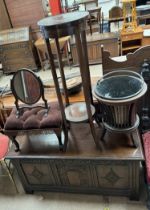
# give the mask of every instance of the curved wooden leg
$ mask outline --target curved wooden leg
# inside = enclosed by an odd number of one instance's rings
[[[102,132],[101,138],[99,138],[103,141],[104,141],[104,137],[105,135],[107,130],[103,127]]]
[[[63,148],[63,145],[61,135],[61,130],[60,130],[56,132],[55,133],[58,139],[59,143],[59,147],[62,152]]]
[[[96,134],[96,130],[94,125],[93,120],[90,120],[89,118],[89,122],[91,130],[92,135],[95,143],[98,148],[100,148],[100,144],[98,142],[98,138]]]
[[[63,151],[65,152],[67,148],[68,140],[68,128],[64,125],[63,124],[64,137],[64,144]]]
[[[136,139],[134,135],[137,131],[133,131],[135,132],[131,132],[131,134],[130,134],[132,142],[134,147],[137,148],[138,146]]]
[[[15,146],[16,147],[15,152],[16,152],[20,151],[20,147],[18,141],[17,143],[16,137],[12,136],[9,138],[13,141],[12,142]]]

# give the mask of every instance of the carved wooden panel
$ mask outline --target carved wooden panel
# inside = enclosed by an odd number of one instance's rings
[[[57,168],[57,172],[63,186],[67,186],[72,187],[70,186],[76,187],[74,186],[82,188],[83,187],[91,187],[92,185],[92,180],[89,166],[89,162],[88,161],[74,160],[64,160],[62,161],[56,161],[55,163]]]
[[[45,162],[39,161],[33,161],[35,162],[27,161],[23,161],[21,165],[26,178],[26,181],[31,185],[54,185],[56,184],[55,181],[53,174],[49,165],[45,160]]]
[[[99,160],[93,159],[89,160],[85,159],[43,159],[43,160],[31,158],[27,159],[23,158],[18,160],[16,159],[12,159],[12,162],[15,166],[17,170],[20,177],[22,183],[26,192],[31,192],[37,190],[44,190],[64,192],[89,193],[96,193],[110,195],[120,195],[129,196],[133,199],[138,199],[139,193],[139,165],[140,161],[124,160]]]
[[[106,162],[99,164],[95,165],[95,169],[96,175],[98,178],[98,185],[99,187],[117,189],[122,189],[120,188],[128,189],[130,186],[130,174],[129,165],[128,163],[123,161],[118,164],[116,163],[118,162],[107,162],[106,160]]]

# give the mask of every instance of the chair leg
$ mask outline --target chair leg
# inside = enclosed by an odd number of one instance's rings
[[[135,131],[134,132],[130,132],[132,133],[130,134],[132,142],[134,147],[137,148],[138,146],[138,145],[135,138],[134,139],[134,135]]]
[[[68,141],[68,127],[66,125],[62,125],[64,134],[64,144],[63,151],[66,152]]]
[[[101,149],[100,146],[99,142],[98,144],[98,139],[96,134],[96,130],[94,124],[93,119],[89,119],[89,122],[91,130],[92,135],[95,143],[97,147]]]
[[[63,149],[63,145],[61,135],[61,131],[57,131],[56,135],[57,137],[58,138],[60,151],[64,150]]]
[[[102,132],[101,138],[100,136],[101,141],[104,141],[104,137],[106,133],[107,130],[103,127]]]
[[[7,163],[5,159],[3,160],[1,160],[1,164],[4,165],[5,168],[10,179],[14,186],[17,193],[18,193],[18,190],[14,179],[9,166],[8,167]]]
[[[16,137],[12,136],[10,136],[10,138],[16,147],[15,152],[16,152],[20,151],[20,147],[18,141],[17,143]]]

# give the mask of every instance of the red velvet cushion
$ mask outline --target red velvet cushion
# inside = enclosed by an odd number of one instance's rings
[[[62,120],[60,109],[58,103],[51,103],[50,106],[50,108],[47,115],[45,115],[46,111],[45,109],[40,107],[36,107],[31,109],[27,108],[24,108],[23,111],[22,116],[21,114],[18,119],[16,116],[16,108],[13,109],[10,115],[7,119],[5,125],[5,130],[25,130],[32,129],[51,128],[56,128],[61,126]]]
[[[150,131],[146,132],[143,136],[143,140],[144,150],[145,155],[146,167],[146,171],[147,181],[149,185],[150,183]]]
[[[4,135],[0,135],[0,159],[4,158],[8,150],[9,142],[9,138],[8,137]]]

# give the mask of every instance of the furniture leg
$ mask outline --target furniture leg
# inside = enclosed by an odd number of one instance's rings
[[[57,137],[59,142],[59,147],[62,152],[63,149],[63,145],[61,135],[61,131],[57,131],[56,134]]]
[[[111,32],[111,24],[109,20],[108,23],[108,32]]]
[[[41,56],[41,53],[39,49],[37,47],[37,51],[40,62],[42,69],[43,70],[45,70]]]
[[[134,147],[137,148],[138,146],[138,145],[134,136],[134,133],[137,133],[134,131],[132,132],[131,132],[130,136]]]
[[[148,210],[150,210],[150,185],[148,183],[147,190],[147,206]]]
[[[10,163],[9,166],[4,158],[4,161],[1,162],[3,162],[2,165],[4,162],[5,167],[10,178],[10,179],[15,187],[16,192],[18,193],[18,191],[17,186],[13,177],[13,173],[12,175],[10,168]]]
[[[90,16],[89,21],[90,33],[92,36],[92,25],[91,18]]]
[[[15,151],[17,152],[20,151],[20,147],[18,141],[17,143],[16,137],[12,136],[10,138],[16,147]]]
[[[91,104],[93,104],[93,100],[92,96],[91,85],[90,73],[89,69],[88,58],[87,50],[86,39],[85,31],[82,31],[81,33],[77,30],[75,35],[77,47],[78,53],[79,62],[80,64],[81,74],[83,85],[83,89],[85,97],[86,106],[87,110],[88,118],[90,125],[92,135],[96,145],[96,146],[100,147],[99,146],[96,135],[95,127],[93,121],[93,117],[91,111]],[[81,39],[80,41],[80,37],[81,35]],[[81,45],[81,41],[82,39],[82,43]]]
[[[103,141],[104,141],[104,137],[105,135],[107,130],[103,127],[102,132],[101,138],[99,138]]]
[[[63,150],[65,152],[67,148],[68,138],[68,129],[65,124],[62,125],[64,133],[64,139],[65,137],[64,141],[64,145]]]

